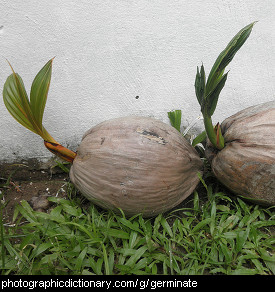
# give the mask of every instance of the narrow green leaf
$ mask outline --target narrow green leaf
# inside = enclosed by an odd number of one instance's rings
[[[235,231],[227,231],[229,232],[224,232],[223,235],[224,238],[229,239],[235,239],[237,236],[237,232]]]
[[[95,270],[97,275],[101,275],[103,274],[102,271],[102,267],[104,259],[103,258],[99,258],[97,261],[96,265],[95,266]]]
[[[51,78],[52,69],[52,65],[53,59],[50,59],[38,73],[33,81],[31,88],[30,97],[30,105],[31,109],[36,121],[40,128],[42,128],[42,123],[43,115],[47,99]]]
[[[205,182],[203,178],[202,177],[202,176],[200,172],[197,172],[197,175],[199,179],[207,191],[208,191],[208,187]]]
[[[217,206],[217,210],[219,210],[223,212],[229,212],[230,210],[231,209],[227,206],[223,205],[217,205],[216,208]]]
[[[27,264],[29,265],[29,263],[28,259],[24,259],[14,246],[15,245],[11,243],[7,237],[3,243],[9,254],[10,256],[11,254],[12,258],[16,258],[17,260],[17,264],[18,262],[18,258],[24,265]]]
[[[214,233],[214,231],[216,227],[216,205],[215,201],[213,201],[211,210],[210,219],[211,217],[210,228],[210,234],[213,235]]]
[[[216,108],[219,96],[220,93],[224,86],[227,79],[228,72],[221,77],[213,90],[206,96],[207,110],[208,116],[212,116]]]
[[[111,275],[114,267],[115,258],[114,251],[111,247],[111,250],[109,247],[108,252],[108,256],[107,258],[108,262],[109,272]],[[107,255],[107,250],[106,253]],[[107,275],[107,272],[106,273]]]
[[[102,231],[108,236],[114,237],[117,238],[125,239],[129,239],[129,233],[122,230],[115,229],[111,228],[107,229],[105,230],[107,231]]]
[[[119,221],[124,225],[131,229],[136,231],[140,233],[144,233],[139,229],[139,225],[136,221],[133,223],[128,220],[124,218],[120,218]]]
[[[255,23],[255,22],[252,23],[246,26],[238,32],[228,44],[226,48],[222,51],[216,60],[209,74],[206,86],[206,91],[207,95],[210,91],[212,91],[217,81],[220,77],[222,73],[226,66],[230,63],[237,52],[242,46],[245,42],[249,36]]]
[[[81,213],[81,209],[75,206],[72,206],[68,204],[64,204],[63,206],[63,210],[68,214],[72,216],[78,217],[78,215],[79,217]]]
[[[269,261],[275,263],[275,254],[267,251],[267,250],[261,247],[259,247],[259,251],[261,259],[266,260],[264,261]]]
[[[110,275],[110,270],[108,258],[105,246],[106,245],[102,244],[103,256],[104,261],[105,275]]]
[[[75,264],[74,270],[79,272],[80,271],[81,271],[83,261],[87,253],[87,245],[81,252],[77,258]]]
[[[228,247],[228,246],[223,243],[220,240],[219,245],[221,249],[220,254],[224,256],[225,260],[225,262],[230,263],[232,260],[232,252]]]
[[[167,221],[163,216],[161,220],[162,221],[160,221],[163,228],[172,239],[173,237],[173,233],[171,228]]]
[[[13,72],[7,79],[4,85],[3,92],[3,97],[4,103],[7,109],[13,117],[15,119],[22,125],[33,132],[37,133],[36,129],[32,122],[33,119],[31,111],[27,94],[24,85],[23,81],[19,75]]]
[[[31,259],[32,259],[39,256],[41,253],[45,252],[45,251],[53,246],[51,242],[47,242],[43,243],[43,242],[41,243],[34,249],[32,254],[31,255]]]
[[[60,205],[58,205],[58,206],[52,209],[49,214],[49,217],[51,221],[55,221],[59,223],[61,223],[65,222],[65,218],[61,213],[63,209],[64,208]]]
[[[275,220],[271,220],[269,221],[261,221],[253,222],[253,226],[259,228],[266,226],[274,226],[275,224]]]
[[[204,141],[205,141],[207,134],[206,136],[206,131],[204,131],[201,133],[193,140],[192,145],[194,147],[198,144],[203,142]]]
[[[129,239],[129,246],[130,248],[134,248],[135,244],[136,244],[136,241],[138,234],[136,231],[131,231]]]
[[[249,205],[247,205],[244,201],[237,197],[237,200],[241,208],[244,212],[244,214],[246,214],[250,215]]]
[[[27,201],[23,200],[22,200],[20,205],[17,205],[16,207],[25,219],[26,219],[31,223],[37,223],[37,218],[35,217],[33,209],[31,207]]]
[[[268,261],[264,261],[266,266],[268,267],[273,274],[274,276],[275,274],[275,263],[273,262]]]
[[[180,130],[182,114],[181,110],[174,110],[176,111],[172,111],[168,112],[168,116],[170,120],[171,125],[175,128],[180,132]]]
[[[240,252],[242,249],[244,245],[244,244],[247,240],[250,230],[250,226],[248,224],[246,231],[242,230],[237,233],[236,244],[236,252]]]
[[[196,212],[200,212],[200,207],[199,196],[197,191],[195,191],[194,193],[194,197],[193,204],[195,213]]]
[[[146,251],[147,250],[147,246],[143,246],[139,248],[138,248],[135,253],[135,254],[131,256],[125,264],[126,266],[133,267],[135,263],[139,260]]]
[[[258,259],[253,259],[252,257],[251,261],[255,266],[258,271],[257,275],[258,274],[266,274],[265,271],[266,270],[262,264]]]
[[[219,123],[218,123],[215,128],[216,132],[216,135],[217,139],[216,137],[217,146],[221,148],[221,149],[224,148],[224,138],[221,131],[221,127],[220,127]]]
[[[17,73],[15,73],[11,65],[9,64],[11,68],[13,73],[8,77],[4,85],[3,92],[3,97],[4,103],[7,109],[14,118],[22,125],[28,129],[36,134],[40,135],[45,141],[56,143],[56,142],[46,130],[42,124],[42,120],[49,87],[51,72],[51,66],[52,60],[50,60],[42,69],[37,75],[33,83],[31,93],[31,100],[30,102],[22,79]]]
[[[198,101],[200,105],[202,105],[205,93],[205,72],[204,67],[202,64],[200,72],[198,66],[197,68],[197,72],[195,82],[195,90]]]
[[[195,233],[200,230],[206,225],[210,223],[212,219],[211,218],[207,218],[201,221],[194,227],[192,231],[194,232],[192,233]]]
[[[99,240],[92,235],[94,234],[91,234],[89,230],[85,227],[84,226],[74,222],[64,222],[64,225],[72,225],[74,226],[88,235],[91,239],[95,239],[95,241],[101,241]]]

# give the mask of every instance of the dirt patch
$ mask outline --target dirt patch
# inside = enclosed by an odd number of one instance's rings
[[[48,170],[35,170],[32,166],[24,164],[13,164],[11,165],[0,165],[0,198],[5,207],[3,210],[3,221],[8,224],[12,222],[13,215],[15,206],[23,200],[28,201],[33,208],[39,211],[47,211],[45,210],[50,207],[46,197],[53,196],[65,197],[66,195],[67,186],[69,179],[69,175],[63,172],[60,168],[56,167],[49,168]]]

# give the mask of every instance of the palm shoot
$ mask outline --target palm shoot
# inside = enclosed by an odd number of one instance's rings
[[[28,97],[22,78],[15,72],[10,64],[9,64],[12,70],[12,74],[7,79],[4,85],[3,92],[3,98],[5,106],[12,116],[22,125],[31,131],[43,138],[45,146],[53,153],[70,162],[72,162],[76,155],[76,153],[62,146],[52,137],[44,127],[42,123],[44,111],[47,99],[51,78],[53,58],[51,59],[43,67],[36,76],[32,84],[30,94],[30,100]]]

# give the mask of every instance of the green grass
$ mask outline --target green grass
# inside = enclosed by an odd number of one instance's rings
[[[219,274],[275,274],[274,235],[274,209],[248,203],[234,196],[227,195],[219,190],[215,184],[206,184],[202,181],[205,186],[201,185],[194,194],[184,208],[172,211],[166,214],[161,214],[154,218],[146,219],[139,215],[127,219],[124,215],[102,210],[91,204],[83,204],[73,187],[69,188],[67,199],[55,197],[49,199],[56,204],[49,213],[35,212],[25,200],[14,211],[15,226],[6,228],[1,220],[1,254],[0,265],[2,274],[22,274],[26,275],[41,274],[59,275],[64,274],[93,274],[100,275],[123,274],[160,274],[164,275]]]

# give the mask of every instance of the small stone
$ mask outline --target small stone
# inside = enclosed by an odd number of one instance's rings
[[[32,207],[35,211],[39,211],[43,210],[43,211],[47,210],[50,206],[50,202],[48,201],[47,196],[43,196],[43,195],[41,196],[35,196],[31,198],[30,203]]]

